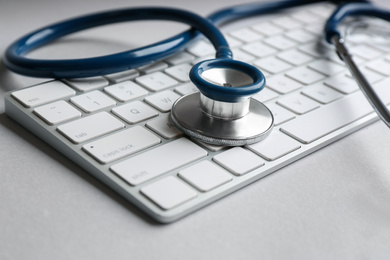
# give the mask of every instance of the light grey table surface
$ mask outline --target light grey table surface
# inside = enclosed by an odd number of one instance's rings
[[[2,97],[5,92],[33,84],[42,80],[22,77],[9,72],[1,62],[0,72],[0,259],[390,259],[390,131],[379,121],[288,166],[211,205],[172,224],[162,225],[153,222],[137,209],[52,148],[13,121],[4,114],[4,102]],[[14,39],[32,30],[56,21],[90,12],[128,6],[155,5],[183,7],[205,15],[223,6],[239,3],[239,0],[212,1],[200,0],[193,1],[123,0],[69,0],[65,1],[53,0],[0,0],[0,56]],[[36,53],[39,57],[64,57],[88,55],[101,52],[109,43],[110,51],[122,50],[132,44],[142,43],[177,32],[185,27],[170,23],[162,24],[163,29],[147,33],[157,24],[149,23],[136,24],[144,29],[132,30],[119,26],[92,31],[75,37]],[[380,4],[390,6],[387,0]]]

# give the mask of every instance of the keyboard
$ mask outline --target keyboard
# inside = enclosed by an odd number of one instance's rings
[[[193,64],[205,59],[213,58],[215,51],[208,41],[201,39],[181,53],[156,63],[136,69],[99,77],[80,79],[49,80],[36,85],[10,92],[5,95],[6,114],[36,135],[135,205],[158,222],[168,223],[179,219],[234,192],[371,123],[378,119],[350,74],[331,46],[324,42],[322,34],[324,23],[335,7],[329,3],[314,4],[227,25],[223,29],[236,59],[253,64],[263,71],[267,80],[266,88],[253,97],[267,105],[274,115],[274,130],[265,140],[248,146],[231,148],[212,145],[189,139],[173,125],[169,118],[170,108],[179,97],[199,90],[189,81],[188,73]],[[352,39],[348,44],[366,76],[381,96],[386,104],[390,103],[390,89],[385,87],[390,84],[390,48]]]

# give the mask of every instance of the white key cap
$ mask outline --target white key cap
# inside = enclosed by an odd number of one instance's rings
[[[313,57],[303,53],[295,49],[291,49],[293,50],[288,50],[278,54],[277,57],[285,61],[291,63],[289,64],[295,65],[297,66],[302,65],[314,59],[313,58]]]
[[[299,46],[301,47],[297,48],[304,53],[312,56],[316,58],[327,57],[329,57],[329,55],[334,54],[334,50],[330,49],[329,46],[328,46],[321,42],[316,42],[314,43],[310,43],[302,45]],[[321,27],[321,31],[323,30]]]
[[[266,105],[271,111],[274,117],[274,125],[277,126],[290,120],[295,118],[296,117],[295,114],[288,110],[274,103],[270,103],[272,104],[266,104]]]
[[[105,93],[106,92],[113,97],[122,102],[123,102],[135,99],[144,96],[145,96],[149,93],[146,90],[137,84],[131,81],[123,81],[125,82],[118,83],[104,88]]]
[[[206,192],[211,190],[223,184],[232,180],[232,176],[228,172],[214,164],[209,161],[203,161],[184,169],[179,172],[179,177],[180,177],[202,192]]]
[[[299,68],[293,69],[291,70],[286,73],[287,76],[302,83],[303,84],[311,84],[315,82],[325,78],[325,76],[306,67],[297,67]]]
[[[81,112],[72,106],[68,103],[62,100],[56,102],[48,104],[38,107],[33,110],[35,114],[36,114],[40,117],[46,122],[51,125],[53,125],[61,123],[71,119],[75,119],[76,118],[81,117]]]
[[[136,126],[125,130],[108,136],[84,145],[82,148],[85,151],[89,154],[99,162],[103,164],[109,163],[115,160],[119,159],[147,148],[160,143],[161,142],[160,138],[159,138],[144,128],[140,126]]]
[[[83,110],[84,112],[89,113],[93,112],[114,106],[117,103],[112,99],[108,97],[108,96],[97,90],[91,92],[76,96],[71,98],[70,101],[77,106]]]
[[[353,80],[344,75],[338,75],[333,77],[332,77],[325,80],[324,83],[326,85],[332,88],[341,92],[341,93],[348,94],[353,92],[359,89],[359,88],[356,82]]]
[[[302,11],[298,12],[295,12],[291,15],[294,19],[306,24],[311,24],[323,21],[324,19],[321,17],[315,14],[311,13],[307,11]]]
[[[163,116],[159,117],[156,119],[149,121],[145,126],[149,128],[158,134],[166,139],[170,139],[178,137],[184,134],[170,121],[168,114]]]
[[[256,58],[252,55],[237,48],[232,50],[234,59],[237,60],[245,62],[249,62],[255,59]]]
[[[200,42],[197,42],[193,45],[188,48],[187,51],[193,55],[194,55],[197,57],[201,57],[215,54],[215,48],[208,42],[202,41],[198,41]]]
[[[198,92],[200,90],[191,82],[187,82],[189,83],[185,83],[175,88],[174,90],[181,95],[186,95],[192,93]]]
[[[260,59],[255,61],[254,64],[256,66],[261,69],[273,74],[279,73],[288,69],[292,66],[291,65],[285,62],[274,57],[268,57],[266,58]]]
[[[273,131],[266,139],[260,142],[248,146],[249,149],[258,154],[264,158],[270,161],[275,160],[292,152],[300,148],[301,144],[295,140],[282,133],[278,131]]]
[[[271,22],[285,29],[291,30],[292,29],[298,28],[302,26],[302,22],[299,21],[291,17],[285,16],[280,16],[282,17],[275,18],[271,20]]]
[[[109,84],[108,80],[102,77],[91,77],[87,78],[78,78],[68,79],[64,80],[65,82],[81,92],[85,92],[93,90],[107,86]]]
[[[302,29],[296,29],[298,30],[293,30],[286,33],[285,35],[289,38],[297,42],[302,43],[307,43],[314,40],[318,39],[318,36]]]
[[[84,142],[103,135],[120,129],[126,126],[120,121],[106,112],[100,112],[100,113],[85,117],[59,126],[57,129],[60,133],[64,135],[74,143],[79,143]]]
[[[314,70],[327,76],[330,76],[336,74],[345,70],[345,67],[331,61],[330,61],[322,59],[321,60],[317,60],[309,64],[308,67]]]
[[[166,69],[165,72],[166,73],[170,76],[181,82],[185,82],[190,80],[189,76],[189,72],[192,67],[191,65],[185,63],[185,64],[176,65]]]
[[[167,177],[144,187],[139,191],[144,195],[154,202],[163,209],[166,210],[173,208],[183,203],[196,197],[197,193],[187,184],[172,176]]]
[[[248,42],[247,43],[256,41],[261,39],[262,37],[261,35],[254,31],[249,29],[250,28],[243,28],[229,32],[230,35],[244,42]]]
[[[267,88],[268,87],[282,94],[285,94],[293,91],[302,87],[302,84],[298,82],[283,75],[277,75],[266,79]]]
[[[389,89],[390,83],[390,79],[388,78],[387,78],[382,81],[378,82],[373,85],[374,90],[375,90],[377,95],[381,98],[381,100],[385,105],[389,105],[390,101],[390,87]]]
[[[213,157],[213,160],[223,167],[230,171],[236,175],[244,175],[250,171],[260,167],[264,165],[264,160],[258,156],[251,152],[240,147],[234,147]]]
[[[227,40],[228,43],[230,48],[235,48],[242,45],[243,44],[242,41],[239,40],[228,35],[224,35],[226,40]]]
[[[161,72],[156,72],[154,73],[153,73],[136,78],[136,82],[141,85],[145,87],[151,91],[159,91],[176,85],[178,82],[172,78],[165,74]]]
[[[265,57],[272,54],[276,53],[277,51],[276,49],[269,46],[260,42],[256,42],[252,43],[242,46],[241,49],[257,57],[262,58],[260,57]]]
[[[195,58],[196,57],[191,54],[186,52],[180,52],[174,56],[170,57],[165,60],[168,64],[173,65],[178,65],[184,63],[188,63],[194,60]]]
[[[281,35],[276,35],[278,36],[273,36],[268,38],[264,40],[264,42],[271,46],[280,50],[286,50],[298,44],[296,42],[285,37]]]
[[[345,98],[338,100],[324,107],[306,115],[296,119],[282,126],[281,131],[282,131],[303,143],[310,143],[342,127],[359,119],[373,111],[371,107],[361,92],[357,92],[352,94],[351,94]]]
[[[279,26],[276,25],[268,22],[262,22],[260,23],[255,25],[251,27],[253,29],[258,32],[267,36],[273,36],[279,34],[280,34],[285,30]]]
[[[169,65],[164,62],[160,62],[162,61],[154,63],[144,66],[140,67],[139,66],[138,70],[145,74],[149,74],[155,72],[160,71],[167,68],[168,66]]]
[[[303,89],[302,94],[303,94],[321,103],[326,104],[331,102],[344,96],[340,93],[328,87],[321,83]]]
[[[119,106],[112,109],[112,112],[126,122],[130,124],[135,124],[145,120],[149,119],[158,115],[158,112],[153,109],[140,101],[134,101],[134,102]]]
[[[385,60],[376,60],[378,61],[371,62],[365,66],[371,70],[386,76],[390,76],[390,62],[389,62]]]
[[[298,93],[296,93],[296,94],[285,97],[278,100],[277,103],[278,104],[298,114],[303,114],[315,109],[319,107],[319,104],[311,99],[304,96]]]
[[[372,70],[365,67],[364,67],[360,68],[360,70],[361,72],[367,80],[372,84],[382,79],[383,79],[384,76],[383,75],[373,71]],[[355,81],[354,77],[353,77],[349,71],[346,74],[346,76],[354,80]]]
[[[207,151],[201,148],[187,139],[181,138],[146,152],[113,165],[110,169],[113,171],[125,180],[131,185],[137,185],[165,173],[207,156]]]
[[[162,112],[169,112],[171,109],[173,104],[180,96],[174,92],[170,90],[166,90],[168,91],[163,91],[153,95],[148,96],[145,98],[145,102],[146,102]]]
[[[350,50],[352,54],[364,59],[369,60],[380,57],[383,53],[377,49],[375,49],[367,45],[357,45],[359,46],[354,46],[350,48]]]
[[[69,97],[75,95],[75,91],[63,83],[59,81],[51,81],[46,83],[45,83],[24,89],[13,92],[11,95],[25,106],[28,107],[33,107],[58,100],[60,99]]]
[[[279,94],[271,90],[267,87],[266,87],[258,93],[253,96],[253,98],[263,103],[278,97],[279,95]]]
[[[133,79],[139,76],[139,72],[137,70],[133,69],[125,71],[124,71],[107,75],[105,77],[109,80],[115,83],[117,83]]]

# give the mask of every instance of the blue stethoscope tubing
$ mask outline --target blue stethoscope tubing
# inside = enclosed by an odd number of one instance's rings
[[[31,59],[24,56],[29,52],[57,39],[76,32],[98,26],[120,22],[140,20],[168,20],[186,23],[199,30],[209,38],[217,50],[217,57],[231,57],[231,52],[223,36],[216,27],[220,25],[234,20],[277,11],[282,9],[321,1],[297,0],[286,0],[273,2],[248,4],[227,8],[214,13],[206,19],[187,11],[170,8],[134,8],[108,11],[89,15],[60,22],[37,30],[17,40],[7,48],[4,58],[5,65],[14,72],[31,77],[52,78],[72,78],[89,77],[109,74],[135,68],[161,60],[182,50],[200,33],[195,30],[191,29],[165,40],[136,49],[110,55],[83,59],[46,60],[42,59]]]

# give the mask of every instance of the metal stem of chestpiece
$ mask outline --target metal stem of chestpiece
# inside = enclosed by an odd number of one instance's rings
[[[249,112],[250,98],[244,100],[244,101],[232,103],[230,102],[224,102],[211,99],[200,93],[200,100],[199,105],[202,110],[207,114],[211,116],[216,118],[228,120],[233,120],[245,116]]]

